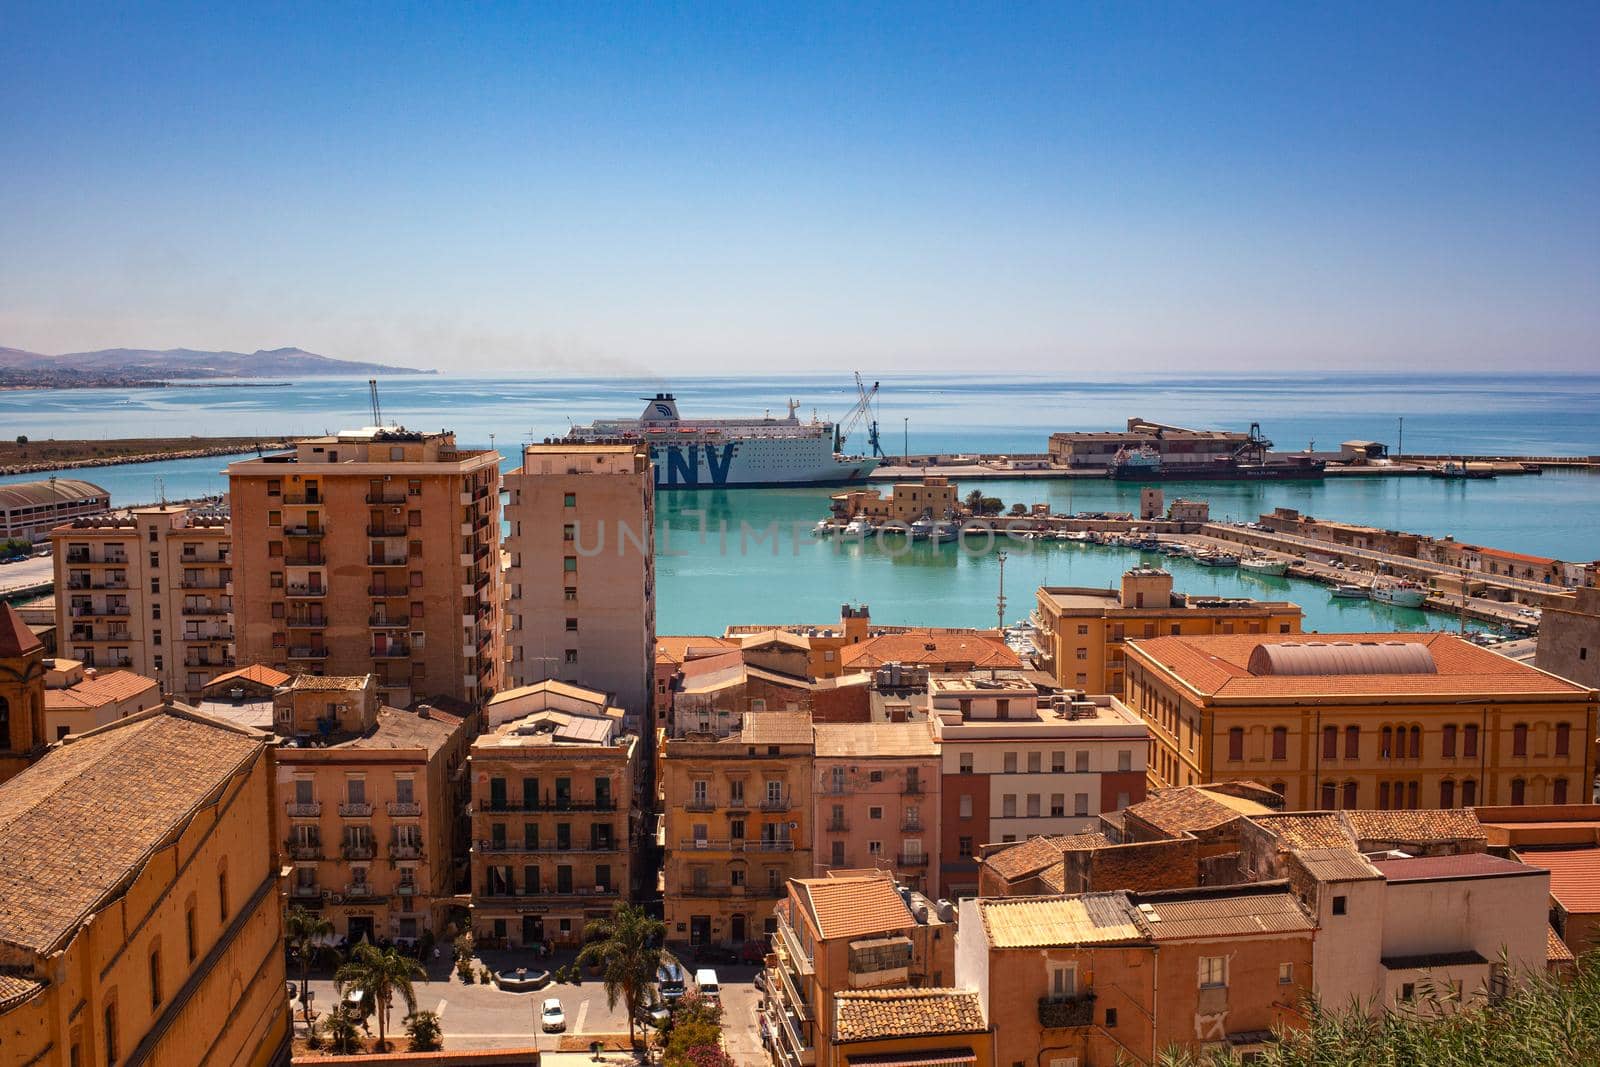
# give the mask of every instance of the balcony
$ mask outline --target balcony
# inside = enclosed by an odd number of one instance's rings
[[[69,578],[68,588],[72,590],[127,590],[129,586],[127,580],[109,580],[95,581],[91,579]]]
[[[367,591],[369,596],[377,598],[388,598],[405,597],[409,595],[409,588],[405,586],[377,585],[369,585]]]
[[[386,812],[393,817],[415,817],[421,815],[421,806],[419,802],[391,801],[386,803]]]
[[[405,629],[409,628],[411,621],[409,617],[393,617],[374,615],[369,617],[368,625],[373,628],[382,628]]]
[[[292,598],[322,598],[327,596],[327,588],[323,586],[314,586],[303,584],[289,583],[285,588],[285,596]]]
[[[910,833],[919,833],[925,831],[926,825],[920,818],[903,818],[900,825],[901,832]]]
[[[395,843],[390,846],[390,858],[409,860],[420,859],[423,854],[423,847],[421,843],[415,842]]]
[[[381,492],[376,494],[370,492],[364,496],[365,503],[371,505],[397,505],[406,503],[407,497],[403,490]]]
[[[392,643],[385,646],[372,648],[369,653],[370,657],[375,660],[408,658],[412,651],[410,645]]]
[[[1093,1022],[1095,995],[1091,992],[1068,997],[1041,997],[1038,1002],[1038,1017],[1042,1028],[1060,1028],[1090,1026]]]
[[[284,493],[281,498],[282,503],[288,505],[317,505],[325,502],[319,491],[291,493]]]
[[[317,860],[322,858],[322,845],[319,840],[303,841],[291,839],[285,843],[285,849],[289,857],[293,859],[310,860]]]
[[[96,607],[92,605],[73,605],[69,610],[70,617],[81,618],[114,617],[126,617],[130,615],[130,609],[125,605],[116,605],[108,604],[103,607]]]
[[[836,819],[831,819],[826,823],[825,830],[830,833],[841,833],[848,832],[850,827],[849,821],[845,819],[840,818]]]
[[[793,839],[759,839],[757,840],[746,840],[743,847],[745,851],[776,852],[783,852],[792,851],[795,846]]]
[[[180,610],[182,615],[189,616],[218,616],[232,613],[231,607],[210,605],[184,604]]]
[[[289,659],[305,659],[318,660],[328,658],[328,649],[324,647],[309,647],[299,646],[289,648],[287,654]]]
[[[312,900],[320,902],[322,895],[321,886],[296,884],[291,887],[290,894],[293,899],[302,902]]]
[[[387,553],[369,553],[365,560],[369,567],[405,567],[409,562],[407,555],[398,555]]]
[[[916,780],[908,780],[903,784],[901,792],[905,795],[922,795],[924,792],[924,784]]]
[[[789,810],[791,806],[791,797],[787,792],[776,795],[764,795],[759,803],[760,810],[767,812],[780,812]]]
[[[901,853],[897,858],[897,866],[901,868],[915,868],[926,867],[929,863],[928,854],[919,852],[917,853]]]
[[[300,802],[289,801],[286,805],[286,810],[289,817],[294,818],[315,818],[320,816],[322,808],[320,801]]]
[[[768,887],[748,885],[692,885],[681,887],[677,895],[694,898],[729,899],[778,899],[785,895],[786,889],[779,887]]]
[[[384,895],[379,893],[371,883],[362,882],[360,883],[350,883],[345,886],[344,896],[347,901],[357,901],[382,900]]]
[[[286,627],[291,628],[323,628],[329,625],[328,617],[319,615],[291,615],[286,620]]]
[[[616,810],[615,798],[601,798],[597,800],[584,800],[558,796],[554,800],[530,801],[525,800],[519,804],[503,799],[491,799],[479,805],[474,805],[475,810],[482,812],[513,813],[522,812],[611,812]]]
[[[399,895],[407,897],[414,896],[416,892],[416,887],[414,883],[402,883],[396,887]]]
[[[344,818],[366,818],[372,815],[373,807],[371,803],[365,802],[348,802],[339,804],[339,815]]]
[[[291,538],[320,538],[325,535],[326,529],[320,526],[313,527],[308,525],[292,525],[283,527],[284,535]]]
[[[370,538],[402,538],[407,536],[408,528],[403,525],[385,525],[381,526],[367,525],[366,530],[366,536]]]
[[[180,580],[179,587],[183,589],[224,589],[230,583],[219,578],[206,577],[204,578],[187,578]],[[195,561],[189,560],[184,563],[192,563]]]
[[[376,846],[371,841],[348,841],[342,843],[340,852],[343,858],[349,860],[372,860],[376,853]]]
[[[200,667],[204,668],[215,667],[233,667],[237,664],[233,658],[224,656],[208,657],[185,657],[184,666],[191,668]]]
[[[710,812],[716,810],[716,805],[715,801],[709,798],[698,798],[687,801],[684,805],[685,810],[689,812]]]
[[[284,558],[284,565],[294,567],[319,567],[327,565],[327,560],[318,553],[314,554],[287,554]]]

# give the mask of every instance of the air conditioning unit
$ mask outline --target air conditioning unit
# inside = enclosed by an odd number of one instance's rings
[[[393,476],[390,474],[385,474],[383,477],[383,481],[387,482],[391,481]]]
[[[400,506],[393,506],[390,513],[397,516],[401,514],[402,510]]]
[[[328,898],[331,904],[343,904],[343,894],[330,893]]]
[[[799,827],[799,823],[796,821],[789,821],[789,829],[793,830],[797,830]]]

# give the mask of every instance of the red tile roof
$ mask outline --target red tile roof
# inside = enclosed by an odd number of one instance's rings
[[[273,688],[286,684],[291,679],[291,675],[257,662],[217,676],[205,685],[206,690],[237,680],[244,680]]]
[[[1537,695],[1582,696],[1589,692],[1583,687],[1471,644],[1451,635],[1435,633],[1310,634],[1174,636],[1129,641],[1130,657],[1163,667],[1204,698],[1247,701],[1292,697],[1412,696],[1430,697]],[[1436,673],[1398,674],[1361,674],[1255,675],[1248,669],[1252,653],[1261,645],[1310,642],[1411,643],[1425,645],[1435,661]]]
[[[1600,914],[1600,848],[1584,849],[1548,851],[1529,851],[1517,854],[1522,863],[1551,871],[1551,894],[1569,913]]]
[[[870,669],[891,662],[916,665],[942,666],[948,664],[972,664],[975,668],[1020,669],[1024,664],[1001,639],[983,634],[909,633],[880,635],[842,649],[840,653],[841,666],[848,670]]]
[[[799,879],[796,883],[800,897],[816,920],[820,937],[825,940],[858,938],[866,935],[891,933],[915,926],[916,920],[890,878],[868,876],[845,878]]]
[[[1534,866],[1481,853],[1463,854],[1373,861],[1373,866],[1391,883],[1398,883],[1531,875],[1537,873]]]
[[[50,689],[45,692],[44,707],[48,710],[66,711],[92,709],[134,697],[147,692],[159,697],[158,682],[130,671],[120,670],[87,678],[68,688]]]
[[[7,603],[0,602],[0,657],[13,657],[28,654],[42,647],[42,643],[22,619],[20,615]]]
[[[667,635],[658,637],[656,644],[656,663],[680,664],[691,657],[691,653],[698,655],[710,650],[721,649],[738,649],[739,641],[714,636],[690,635]]]

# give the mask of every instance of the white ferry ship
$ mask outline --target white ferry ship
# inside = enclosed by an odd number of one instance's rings
[[[597,420],[588,426],[574,426],[567,437],[579,441],[620,440],[648,440],[657,488],[678,489],[848,483],[864,480],[878,465],[877,457],[841,455],[836,425],[822,420],[801,421],[796,414],[797,404],[791,400],[784,418],[686,420],[680,417],[674,395],[665,392],[648,399],[644,413],[636,419]]]

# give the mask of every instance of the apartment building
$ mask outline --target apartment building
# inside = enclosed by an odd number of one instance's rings
[[[507,474],[510,567],[508,655],[511,680],[519,686],[552,677],[614,692],[635,731],[648,719],[652,703],[655,658],[654,481],[647,446],[640,443],[590,444],[550,442],[525,446],[521,466]]]
[[[44,645],[9,604],[0,601],[0,784],[18,774],[42,755],[51,738],[45,719],[45,681],[47,674]]]
[[[0,841],[0,1058],[8,1064],[98,1064],[207,1062],[256,1067],[289,1062],[291,1030],[287,1003],[278,870],[271,838],[272,751],[266,735],[226,724],[181,707],[161,706],[66,739],[23,774],[0,786],[6,831]]]
[[[238,564],[234,591],[240,663],[259,662],[293,674],[374,675],[382,702],[400,708],[432,695],[476,703],[503,686],[498,452],[457,448],[453,433],[373,427],[298,442],[293,450],[228,465]]]
[[[814,724],[815,865],[819,874],[832,870],[876,868],[892,872],[896,882],[916,892],[932,893],[937,879],[929,874],[940,870],[940,842],[939,831],[941,767],[931,722],[925,721],[834,724]]]
[[[966,896],[977,892],[979,848],[986,843],[1024,840],[1032,836],[1069,834],[1097,828],[1101,813],[1115,811],[1144,798],[1148,729],[1114,697],[1083,698],[1042,691],[1018,672],[976,672],[967,674],[930,676],[927,700],[940,750],[940,866],[934,886],[942,897]]]
[[[880,488],[870,487],[847,490],[833,495],[831,507],[835,518],[842,522],[859,517],[907,525],[923,517],[943,519],[955,514],[962,508],[958,486],[943,475],[926,475],[919,481],[895,482],[886,497]]]
[[[286,741],[277,748],[277,837],[282,865],[291,869],[287,890],[288,902],[321,912],[342,939],[410,943],[427,931],[442,936],[454,894],[455,816],[465,802],[464,769],[472,727],[464,720],[427,707],[412,713],[382,705],[374,677],[300,675],[274,693],[274,731]]]
[[[228,508],[223,504],[159,504],[75,520],[51,530],[56,588],[57,654],[90,668],[123,669],[157,680],[164,692],[194,699],[210,679],[233,668],[235,660],[232,535]]]
[[[884,1053],[948,1049],[952,1043],[967,1045],[962,1053],[983,1059],[955,1059],[954,1054],[926,1060],[929,1064],[987,1062],[989,1039],[974,996],[943,987],[955,970],[955,926],[927,898],[896,885],[885,872],[792,880],[774,910],[775,923],[768,960],[765,1018],[775,1061],[782,1067],[843,1067],[847,1064],[881,1062]]]
[[[631,846],[638,816],[634,786],[640,739],[623,731],[620,715],[596,715],[550,706],[499,724],[473,743],[468,766],[472,789],[471,826],[471,927],[479,947],[527,947],[548,942],[563,947],[576,947],[589,920],[610,917],[617,903],[629,900],[636,885]]]
[[[1153,739],[1150,773],[1152,786],[1251,779],[1269,784],[1285,798],[1288,808],[1447,808],[1483,804],[1559,804],[1585,796],[1594,777],[1597,693],[1444,633],[1161,637],[1128,643],[1128,703],[1145,719]]]
[[[774,932],[773,904],[784,897],[789,879],[809,877],[813,871],[813,736],[810,716],[803,712],[772,711],[746,715],[739,731],[724,738],[701,737],[669,738],[663,742],[657,786],[663,814],[658,838],[665,849],[662,879],[667,940],[694,945],[714,943],[742,946]]]
[[[82,733],[162,703],[160,689],[156,680],[122,670],[102,672],[72,660],[57,658],[51,660],[45,675],[44,710],[45,737],[50,740],[58,740],[70,733]]]
[[[962,900],[954,986],[978,992],[985,1024],[994,1032],[996,1064],[1036,1063],[1042,1048],[1053,1058],[1092,1067],[1155,1062],[1159,1052],[1175,1047],[1197,1051],[1220,1043],[1246,1054],[1271,1042],[1274,1029],[1303,1025],[1301,1003],[1312,988],[1314,923],[1294,895],[1280,883],[1135,894],[1120,891],[1048,898]]]
[[[1179,635],[1300,633],[1303,614],[1299,606],[1288,602],[1265,602],[1239,598],[1203,597],[1174,593],[1172,574],[1158,568],[1138,566],[1123,573],[1119,590],[1044,586],[1036,591],[1043,668],[1053,674],[1059,686],[1121,696],[1124,692],[1123,673],[1127,639]]]

